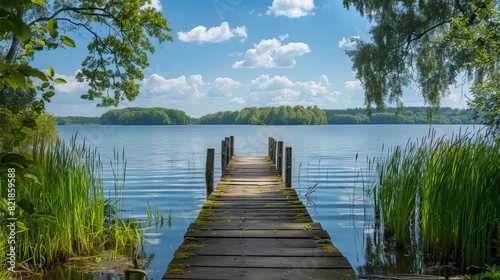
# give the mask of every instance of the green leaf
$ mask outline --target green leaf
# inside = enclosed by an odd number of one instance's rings
[[[54,69],[52,67],[48,67],[48,69],[49,77],[53,77],[54,75]]]
[[[31,1],[33,4],[42,5],[42,6],[46,4],[45,0],[31,0]]]
[[[57,20],[53,18],[52,18],[48,21],[47,26],[47,28],[51,37],[56,39],[59,34],[57,28]]]
[[[37,124],[35,119],[29,118],[30,119],[26,119],[22,121],[23,126],[34,129],[36,128]]]
[[[28,229],[24,223],[18,220],[16,222],[16,228],[19,230],[16,232],[20,233],[18,232],[23,232],[28,230]]]
[[[27,167],[28,163],[30,163],[24,156],[17,154],[13,153],[9,153],[7,154],[1,158],[0,164],[5,165],[12,165],[17,166],[23,168]]]
[[[56,78],[54,81],[57,83],[66,83],[68,82],[64,79],[60,78]]]
[[[19,40],[25,44],[28,44],[31,40],[32,36],[31,32],[31,28],[20,18],[6,9],[0,8],[0,29],[1,33],[7,33],[11,31],[16,35]]]
[[[36,222],[43,223],[47,223],[47,222],[51,223],[55,223],[57,220],[57,218],[55,216],[46,214],[43,214],[39,213],[41,214],[36,214],[32,217],[34,218]]]
[[[13,117],[14,115],[9,109],[5,108],[0,108],[0,114],[3,114],[8,116],[9,117]]]
[[[40,184],[40,181],[39,180],[35,175],[31,174],[24,174],[24,178],[25,177],[34,181],[35,184]]]
[[[24,198],[17,202],[17,204],[22,210],[23,210],[30,215],[34,214],[36,210],[32,202],[28,201],[28,200]]]
[[[76,47],[74,40],[73,40],[70,38],[64,35],[61,35],[60,38],[63,44],[64,44],[71,47]]]
[[[26,76],[29,76],[36,77],[43,81],[48,81],[48,79],[46,75],[41,71],[40,70],[27,65],[21,65],[18,67],[18,71]]]
[[[55,92],[53,91],[49,91],[43,94],[43,98],[47,101],[50,102],[50,98],[54,96],[55,94]]]

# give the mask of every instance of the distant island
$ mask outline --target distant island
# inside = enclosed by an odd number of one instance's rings
[[[209,114],[196,119],[190,117],[180,110],[157,107],[153,108],[141,108],[135,107],[109,110],[100,117],[83,117],[79,116],[57,117],[58,125],[187,125],[191,124],[210,125],[293,125],[360,124],[469,124],[475,123],[471,118],[471,112],[467,110],[461,110],[449,108],[432,109],[428,107],[406,107],[399,115],[396,108],[389,108],[384,112],[378,112],[368,117],[364,108],[344,109],[321,109],[316,106],[305,107],[298,105],[293,107],[289,106],[271,107],[250,107],[237,111],[226,111]]]

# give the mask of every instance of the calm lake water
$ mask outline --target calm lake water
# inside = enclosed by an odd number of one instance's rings
[[[204,175],[206,148],[216,148],[216,179],[220,178],[220,154],[221,140],[230,135],[235,136],[235,155],[267,155],[268,137],[273,137],[293,148],[293,184],[315,221],[320,222],[329,233],[335,246],[344,254],[359,274],[408,273],[420,273],[424,268],[421,257],[403,252],[393,252],[387,247],[381,254],[375,254],[377,248],[373,246],[374,223],[370,201],[363,190],[370,187],[370,180],[367,174],[367,159],[386,156],[388,146],[405,145],[410,140],[416,140],[428,135],[430,127],[435,130],[437,136],[450,135],[460,132],[478,130],[481,126],[449,125],[342,125],[315,126],[188,126],[58,126],[60,138],[68,140],[77,133],[80,144],[85,137],[85,143],[97,148],[104,163],[112,159],[114,147],[120,151],[124,148],[127,163],[124,208],[129,211],[123,215],[145,220],[147,203],[153,208],[157,208],[167,216],[171,210],[172,224],[148,230],[146,234],[145,250],[148,255],[155,254],[147,269],[151,271],[147,279],[161,279],[177,247],[182,243],[184,234],[188,226],[196,217],[206,198]],[[104,175],[106,185],[113,189],[113,177],[108,163]]]

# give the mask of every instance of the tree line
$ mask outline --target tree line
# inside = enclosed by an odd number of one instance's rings
[[[319,109],[317,106],[312,107],[308,106],[307,108],[298,105],[293,107],[289,106],[271,107],[262,107],[264,108],[251,107],[245,108],[240,111],[226,111],[205,115],[195,121],[196,124],[237,124],[260,125],[314,125],[327,124],[327,118],[324,110]]]
[[[305,107],[298,105],[297,106],[263,107],[264,108],[250,107],[237,111],[223,111],[205,115],[197,119],[190,117],[180,110],[161,108],[130,108],[110,110],[99,117],[77,117],[73,116],[63,117],[57,117],[58,125],[90,125],[94,124],[111,125],[159,125],[215,124],[266,125],[308,125],[331,124],[457,124],[467,124],[476,123],[472,118],[473,111],[448,108],[433,109],[429,107],[408,107],[399,113],[397,108],[389,108],[383,112],[374,113],[369,117],[365,108],[339,109],[320,109],[316,106]]]
[[[103,125],[182,125],[191,124],[191,118],[188,116],[183,111],[174,109],[169,109],[157,107],[153,108],[146,108],[130,107],[132,108],[116,109],[108,111],[100,117],[100,124]]]
[[[466,124],[477,123],[472,118],[472,110],[461,110],[444,107],[446,108],[435,109],[428,107],[408,107],[399,112],[397,108],[389,108],[383,112],[373,113],[370,118],[367,114],[366,108],[345,109],[337,110],[325,110],[327,118],[328,124],[427,124],[431,123],[436,124]]]

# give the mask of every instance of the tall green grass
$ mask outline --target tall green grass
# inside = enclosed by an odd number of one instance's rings
[[[460,133],[449,138],[436,138],[434,132],[430,131],[429,135],[418,141],[407,143],[406,147],[395,147],[389,150],[387,157],[369,164],[375,168],[378,182],[371,192],[374,202],[375,216],[380,218],[386,237],[394,237],[398,246],[405,246],[416,242],[424,253],[431,255],[435,261],[439,261],[443,263],[454,262],[464,268],[471,265],[493,264],[500,261],[500,144],[485,133]]]
[[[26,219],[22,220],[28,229],[16,234],[17,262],[36,269],[46,267],[50,267],[71,257],[96,255],[104,250],[113,250],[117,254],[131,250],[138,241],[139,236],[137,223],[122,220],[113,201],[119,201],[120,197],[112,196],[106,200],[104,184],[102,179],[103,165],[96,150],[84,145],[77,145],[74,138],[68,146],[62,141],[48,143],[38,140],[29,148],[29,156],[36,164],[29,172],[37,177],[38,182],[31,180],[25,180],[17,186],[16,195],[17,200],[24,199],[31,202],[37,214],[45,214],[53,216],[55,220]]]

